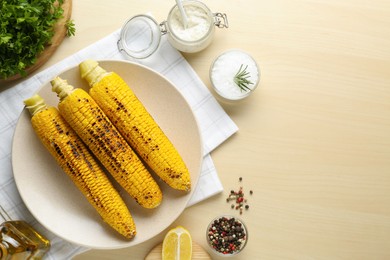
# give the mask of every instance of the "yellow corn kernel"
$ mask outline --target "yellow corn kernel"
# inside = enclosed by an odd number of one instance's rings
[[[56,108],[47,106],[39,95],[36,95],[24,101],[32,116],[31,121],[33,128],[40,140],[61,167],[100,215],[105,222],[125,237],[129,239],[133,238],[136,234],[136,228],[131,215],[126,205],[105,174],[103,170],[78,136],[62,117]]]
[[[60,99],[58,106],[60,113],[90,149],[108,171],[123,188],[135,199],[137,203],[146,208],[155,208],[161,203],[162,197],[162,193],[158,185],[132,149],[92,98],[83,90],[79,88],[74,89],[64,80],[58,77],[51,82],[53,89],[58,95]]]
[[[191,189],[191,183],[190,174],[183,160],[177,150],[130,88],[122,78],[114,72],[107,72],[99,66],[96,61],[86,60],[79,65],[82,78],[86,79],[91,87],[89,93],[102,109],[114,124],[123,136],[136,151],[138,154],[161,179],[174,189],[188,191]]]

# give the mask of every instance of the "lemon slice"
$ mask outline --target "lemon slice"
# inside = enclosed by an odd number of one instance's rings
[[[191,260],[192,254],[192,239],[189,231],[181,226],[172,229],[168,231],[164,238],[163,242],[162,251],[162,260]]]

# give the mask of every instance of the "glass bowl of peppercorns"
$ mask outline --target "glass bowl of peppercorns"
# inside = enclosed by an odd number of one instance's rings
[[[206,232],[206,237],[208,244],[214,253],[218,255],[227,257],[236,255],[242,251],[246,245],[248,238],[248,232],[247,228],[242,220],[234,216],[228,215],[221,215],[213,219],[208,226]]]

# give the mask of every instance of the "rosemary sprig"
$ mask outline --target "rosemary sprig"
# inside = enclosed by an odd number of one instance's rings
[[[247,70],[248,65],[247,64],[243,70],[243,67],[244,65],[242,63],[238,71],[235,75],[234,77],[234,81],[241,90],[242,91],[250,91],[249,85],[253,84],[254,83],[249,80],[250,76],[249,73]]]

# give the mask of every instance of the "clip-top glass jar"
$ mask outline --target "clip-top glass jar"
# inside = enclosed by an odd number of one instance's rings
[[[210,9],[202,2],[195,0],[187,0],[182,2],[185,11],[187,16],[187,27],[184,26],[178,5],[173,6],[168,15],[167,20],[159,24],[155,19],[148,15],[138,15],[131,18],[126,22],[122,28],[118,45],[119,50],[124,52],[129,56],[135,58],[145,58],[150,56],[157,50],[161,40],[161,36],[167,34],[170,44],[180,51],[190,53],[198,52],[209,46],[212,41],[216,27],[221,28],[228,28],[228,22],[226,14],[222,13],[212,13]]]

